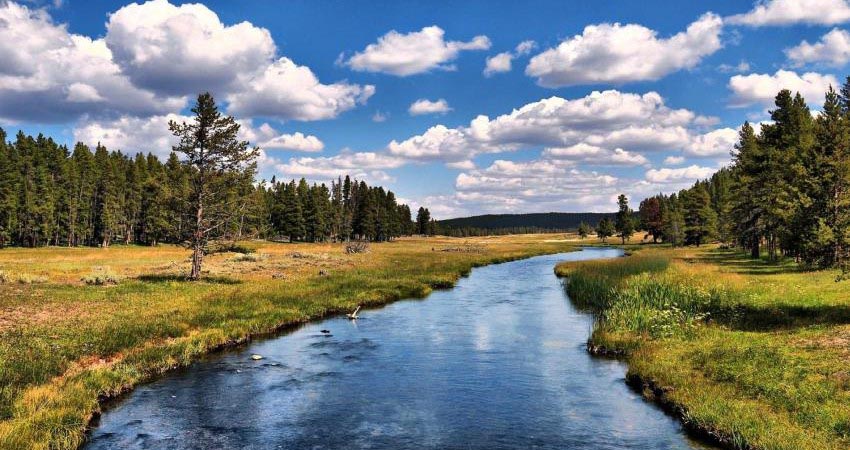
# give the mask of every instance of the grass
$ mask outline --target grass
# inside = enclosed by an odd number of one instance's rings
[[[84,442],[86,428],[104,401],[168,370],[188,364],[205,353],[250,340],[254,336],[274,332],[282,327],[353,309],[357,304],[376,305],[402,298],[426,296],[432,289],[449,287],[474,267],[536,255],[570,250],[576,242],[545,235],[525,235],[458,240],[449,238],[411,239],[372,245],[368,254],[345,254],[344,244],[281,244],[251,241],[207,257],[204,282],[185,282],[189,252],[175,246],[147,247],[0,249],[0,269],[6,274],[31,273],[45,277],[45,282],[33,284],[7,283],[0,285],[0,449],[74,449]],[[439,251],[465,242],[476,245],[480,252]]]
[[[567,291],[579,306],[598,312],[598,320],[589,343],[590,348],[625,356],[629,363],[629,381],[676,412],[689,427],[714,438],[730,448],[779,449],[850,449],[850,286],[835,282],[836,271],[802,271],[789,261],[773,264],[748,259],[733,251],[714,249],[674,249],[654,247],[617,260],[560,264],[555,272],[568,278]]]

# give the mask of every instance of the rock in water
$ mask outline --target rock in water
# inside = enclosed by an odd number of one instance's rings
[[[254,360],[261,360],[265,358],[261,355],[257,354],[252,354],[251,359]]]

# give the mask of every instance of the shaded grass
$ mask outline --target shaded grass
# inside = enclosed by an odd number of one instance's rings
[[[589,345],[628,355],[630,381],[648,395],[668,404],[690,428],[712,436],[730,448],[787,449],[842,449],[850,447],[850,332],[850,288],[834,282],[834,271],[805,272],[783,263],[774,266],[761,261],[749,262],[734,252],[709,249],[654,249],[620,260],[562,265],[557,272],[568,277],[567,288],[571,298],[595,311],[599,315]]]
[[[427,296],[433,288],[448,288],[474,267],[541,254],[571,250],[570,244],[544,242],[551,234],[481,239],[482,253],[432,252],[433,246],[456,243],[453,239],[413,239],[372,246],[370,255],[345,255],[342,245],[251,243],[268,258],[234,261],[232,252],[208,257],[209,278],[199,283],[187,282],[170,261],[183,260],[186,255],[166,246],[158,256],[157,249],[128,247],[100,254],[98,249],[59,249],[52,256],[41,249],[31,250],[41,256],[36,268],[69,281],[0,291],[0,309],[15,320],[0,323],[0,448],[69,449],[78,447],[84,440],[86,426],[99,411],[101,402],[165,371],[185,365],[207,352],[248,341],[257,335],[363,305],[377,305],[402,298]],[[86,264],[111,267],[126,277],[118,286],[82,286],[68,275],[89,269]],[[25,250],[15,249],[8,254],[0,250],[0,265],[16,265],[14,258],[36,259]],[[78,255],[81,267],[68,268],[66,254]],[[271,276],[280,271],[286,272],[286,280]],[[133,261],[122,265],[123,258]]]

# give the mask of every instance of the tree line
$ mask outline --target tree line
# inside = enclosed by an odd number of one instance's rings
[[[51,245],[107,247],[113,243],[155,245],[159,243],[188,243],[201,233],[198,245],[206,246],[209,239],[229,239],[258,238],[313,242],[356,240],[387,241],[403,235],[430,233],[433,229],[427,208],[420,208],[418,222],[412,220],[410,207],[398,202],[393,192],[346,176],[325,184],[310,184],[305,180],[255,182],[256,166],[251,162],[252,149],[233,139],[239,126],[218,113],[210,97],[195,108],[214,108],[196,113],[210,115],[210,124],[219,119],[220,136],[229,135],[230,154],[221,153],[214,168],[211,164],[211,151],[194,141],[183,143],[182,138],[196,139],[198,129],[177,129],[187,124],[174,124],[173,129],[181,142],[164,162],[151,153],[130,155],[110,150],[99,144],[93,149],[80,142],[71,149],[43,135],[29,136],[20,131],[12,142],[7,142],[7,134],[0,128],[0,247],[9,245],[35,247]],[[177,156],[182,151],[194,151],[193,155]]]
[[[708,179],[698,181],[691,187],[669,195],[660,194],[643,200],[639,207],[637,223],[626,224],[627,202],[621,202],[614,233],[627,239],[636,227],[645,230],[652,239],[679,245],[698,245],[712,240],[744,248],[754,259],[765,255],[772,262],[783,256],[792,258],[808,267],[847,267],[850,260],[850,76],[838,92],[832,86],[826,93],[822,111],[813,115],[802,96],[783,89],[775,98],[775,108],[770,113],[771,122],[761,124],[759,133],[748,121],[741,126],[731,165],[718,171]]]

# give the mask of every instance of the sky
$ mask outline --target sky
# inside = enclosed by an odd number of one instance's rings
[[[71,146],[77,141],[129,153],[144,152],[166,157],[175,141],[166,128],[169,120],[189,120],[191,104],[200,92],[211,91],[223,111],[242,123],[241,137],[260,147],[259,179],[302,178],[321,183],[347,174],[390,189],[415,208],[423,204],[439,219],[489,213],[612,211],[619,193],[626,193],[634,205],[647,196],[677,191],[727,165],[742,122],[767,122],[774,95],[784,87],[803,94],[816,115],[828,87],[842,84],[850,61],[850,0],[614,1],[278,1],[261,0],[189,2],[154,0],[148,2],[60,0],[0,1],[0,126],[12,137],[19,129],[29,134],[43,133]]]

